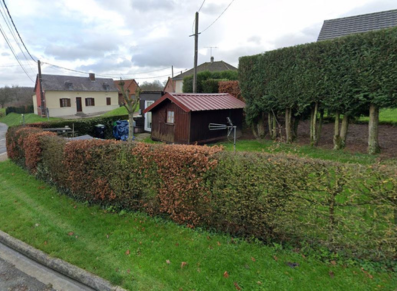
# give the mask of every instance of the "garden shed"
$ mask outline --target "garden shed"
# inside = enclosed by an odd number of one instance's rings
[[[227,93],[213,94],[181,93],[167,93],[143,111],[143,113],[152,112],[152,131],[151,136],[153,140],[181,144],[203,144],[217,141],[225,138],[227,133],[226,130],[221,130],[213,131],[209,130],[209,123],[227,124],[227,117],[229,117],[238,130],[241,130],[243,119],[243,110],[245,106],[244,102]]]

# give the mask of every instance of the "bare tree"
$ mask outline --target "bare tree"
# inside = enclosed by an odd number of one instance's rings
[[[123,96],[124,102],[125,100],[124,105],[126,108],[128,112],[129,118],[129,130],[128,141],[132,141],[133,137],[134,125],[133,115],[137,108],[139,104],[141,91],[139,87],[136,88],[135,94],[131,94],[130,90],[128,88],[126,91],[124,87],[125,83],[123,80],[120,80],[119,84],[121,92]]]
[[[5,104],[12,100],[11,88],[7,86],[3,87],[5,88],[0,88],[0,104],[3,109],[5,105]]]

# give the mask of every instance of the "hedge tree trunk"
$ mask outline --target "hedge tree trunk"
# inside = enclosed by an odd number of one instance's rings
[[[265,113],[263,113],[265,112],[261,113],[261,117],[257,125],[257,129],[258,135],[257,133],[258,138],[263,139],[265,136]]]
[[[368,153],[371,154],[375,154],[380,152],[380,149],[378,139],[378,135],[379,115],[379,107],[374,104],[371,104],[370,107],[369,114],[370,112],[369,121],[369,126],[368,131],[369,129],[368,144]]]
[[[285,111],[285,125],[286,139],[286,143],[292,143],[293,138],[292,135],[291,117],[291,112],[293,111],[289,108],[288,107]]]
[[[299,120],[300,122],[299,118],[293,117],[292,118],[292,138],[294,142],[297,138],[298,136],[298,132]]]
[[[318,112],[318,102],[316,102],[314,107],[312,108],[311,113],[310,122],[310,142],[312,147],[317,146],[320,138],[321,134],[323,119],[323,111],[320,112],[320,118],[321,119],[317,120]]]
[[[342,147],[342,143],[340,133],[340,125],[339,127],[340,121],[340,116],[339,112],[336,112],[335,114],[334,131],[333,141],[334,147],[333,149],[336,150],[340,150]]]
[[[348,131],[349,120],[349,116],[348,114],[344,114],[344,117],[343,117],[340,131],[341,143],[342,148],[345,148],[346,144],[347,135]]]

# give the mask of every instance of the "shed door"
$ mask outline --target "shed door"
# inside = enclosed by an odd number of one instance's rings
[[[144,114],[145,122],[144,127],[145,131],[147,131],[151,132],[152,126],[152,113],[150,112],[148,112]],[[154,101],[150,100],[146,100],[145,103],[145,109],[149,107],[150,105],[154,103]]]

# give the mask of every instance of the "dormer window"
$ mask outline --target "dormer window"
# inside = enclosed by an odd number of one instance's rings
[[[109,84],[105,83],[103,83],[103,86],[104,90],[109,91],[110,89],[110,88]]]
[[[73,83],[69,81],[66,81],[65,84],[66,89],[69,90],[73,90]]]

